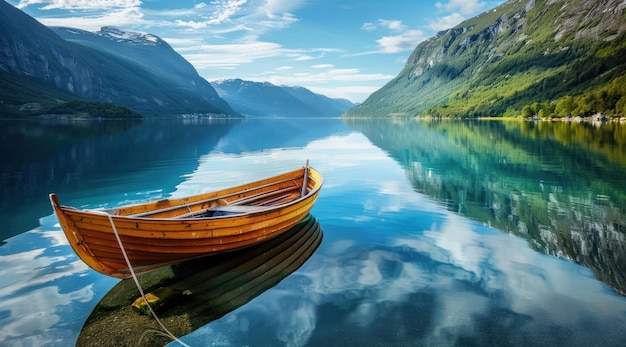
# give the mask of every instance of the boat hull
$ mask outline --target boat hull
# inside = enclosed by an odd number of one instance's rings
[[[140,294],[133,279],[122,280],[111,289],[94,308],[79,333],[75,346],[95,346],[100,341],[107,341],[106,345],[125,346],[163,346],[172,340],[160,332],[161,328],[156,321],[143,315],[151,315],[150,308],[162,317],[167,317],[166,326],[173,335],[179,337],[188,334],[238,308],[285,279],[307,262],[322,242],[323,234],[318,221],[310,214],[281,235],[263,243],[240,250],[201,258],[154,271],[147,276],[141,276],[137,279],[149,303],[150,309]]]
[[[138,274],[198,257],[240,249],[271,239],[291,228],[309,214],[317,198],[323,182],[322,176],[313,168],[306,166],[300,169],[236,187],[179,199],[168,199],[109,210],[81,210],[61,205],[55,193],[50,195],[51,203],[72,248],[85,263],[98,272],[114,277],[124,278],[132,276],[128,263],[132,266],[134,272]]]

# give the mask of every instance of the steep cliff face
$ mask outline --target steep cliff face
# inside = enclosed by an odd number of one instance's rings
[[[50,29],[64,39],[92,49],[104,55],[113,57],[126,65],[134,66],[137,71],[149,71],[158,77],[160,87],[165,90],[185,91],[198,95],[205,101],[230,114],[234,113],[228,104],[220,98],[210,83],[200,76],[192,65],[179,54],[166,42],[157,36],[146,33],[133,32],[114,27],[108,26],[95,33],[73,28],[59,27],[51,27]]]
[[[73,93],[86,93],[94,97],[102,92],[102,81],[95,72],[80,61],[85,58],[78,49],[48,30],[32,18],[17,10],[3,0],[0,4],[0,50],[0,70],[12,74],[23,75],[42,79],[60,88]]]
[[[523,103],[534,96],[539,101],[549,100],[602,83],[608,83],[626,71],[619,58],[624,53],[626,24],[626,3],[621,0],[598,1],[585,0],[512,0],[438,34],[417,46],[399,75],[357,107],[348,112],[348,116],[396,115],[405,116],[417,115],[436,105],[444,105],[438,110],[455,115],[470,111],[477,115],[498,115],[508,109],[520,108]],[[567,80],[555,89],[551,84],[547,94],[537,95],[543,81],[554,83],[558,80]],[[600,61],[596,70],[584,70],[590,61]],[[570,69],[578,69],[584,77],[574,76]]]
[[[55,28],[56,33],[4,1],[0,2],[0,78],[15,84],[37,102],[37,81],[43,85],[51,86],[76,97],[119,104],[149,115],[163,115],[183,113],[209,113],[238,115],[215,91],[208,82],[199,76],[194,68],[164,41],[154,35],[128,32],[107,26],[97,33],[89,33],[81,30],[66,28]],[[0,94],[4,101],[10,98]],[[3,93],[9,93],[3,88]]]

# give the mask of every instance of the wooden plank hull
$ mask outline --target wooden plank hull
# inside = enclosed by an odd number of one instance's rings
[[[178,199],[168,199],[109,210],[81,210],[61,205],[55,193],[50,195],[52,206],[73,249],[85,263],[95,270],[107,275],[120,278],[131,277],[128,261],[137,274],[202,256],[244,248],[273,238],[292,227],[308,215],[316,200],[323,183],[323,176],[313,168],[306,166],[296,170],[258,181],[217,191]]]

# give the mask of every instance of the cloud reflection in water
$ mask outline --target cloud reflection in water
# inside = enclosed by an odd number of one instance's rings
[[[0,255],[0,294],[0,346],[64,346],[74,339],[90,310],[82,308],[88,305],[95,297],[94,289],[95,283],[88,276],[88,268],[72,251],[58,225],[46,225],[54,218],[42,218],[43,227],[16,236],[7,240],[0,250],[6,255]],[[80,273],[85,273],[85,278],[77,277]]]
[[[326,235],[322,245],[303,267],[272,289],[245,306],[185,337],[185,341],[231,345],[323,345],[331,341],[335,345],[374,345],[379,344],[416,345],[566,345],[613,344],[626,338],[626,301],[595,279],[590,271],[566,261],[536,252],[529,247],[527,241],[451,213],[413,190],[400,167],[390,158],[359,135],[352,134],[344,138],[318,142],[302,150],[324,174],[327,182],[312,214],[317,213]],[[277,166],[284,166],[304,154],[285,150],[272,153]],[[320,154],[318,148],[335,148]],[[332,142],[347,144],[345,150]],[[215,155],[206,161],[215,165]],[[591,323],[595,333],[588,333]],[[203,170],[216,170],[207,166]]]

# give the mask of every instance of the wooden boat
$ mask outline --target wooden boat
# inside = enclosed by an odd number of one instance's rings
[[[83,210],[61,205],[56,194],[50,194],[51,203],[70,244],[79,257],[89,266],[100,273],[119,278],[132,277],[132,272],[138,274],[198,257],[244,248],[275,237],[292,227],[308,215],[316,200],[323,183],[323,176],[307,164],[301,168],[247,184],[225,189],[178,199],[168,199],[105,210]]]
[[[247,248],[196,259],[156,270],[137,279],[144,291],[152,309],[156,311],[169,331],[176,337],[186,335],[244,305],[287,278],[309,260],[322,242],[323,234],[319,222],[310,214],[296,225],[275,238]],[[76,346],[162,346],[172,341],[150,315],[149,310],[133,279],[124,279],[117,283],[97,304],[85,322],[77,338]]]

